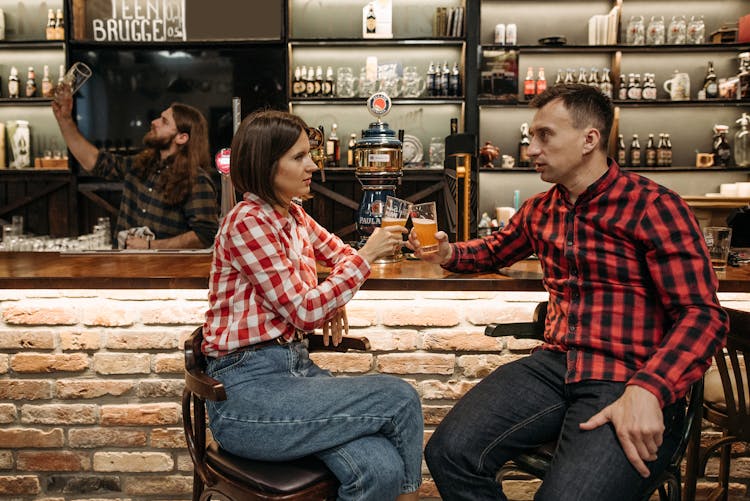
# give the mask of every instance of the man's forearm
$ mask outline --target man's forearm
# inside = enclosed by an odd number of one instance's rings
[[[151,249],[195,249],[207,247],[200,241],[196,232],[191,230],[185,233],[170,238],[162,239],[156,239],[151,241]]]
[[[95,164],[99,153],[96,147],[87,140],[80,132],[73,120],[60,120],[58,124],[64,139],[71,153],[86,171],[91,171]]]

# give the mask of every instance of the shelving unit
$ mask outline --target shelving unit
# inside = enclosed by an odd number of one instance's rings
[[[481,16],[477,26],[479,42],[478,49],[515,50],[518,54],[519,92],[523,92],[523,81],[528,67],[533,67],[535,78],[538,66],[544,66],[548,84],[553,85],[557,69],[576,68],[609,68],[616,96],[619,73],[656,73],[657,99],[652,101],[614,100],[619,118],[615,130],[623,134],[627,146],[633,133],[639,134],[643,148],[649,133],[668,132],[672,138],[675,168],[632,168],[680,192],[695,195],[713,191],[721,183],[747,180],[749,170],[733,168],[695,169],[695,151],[711,151],[712,125],[719,123],[732,126],[743,111],[750,111],[750,101],[696,100],[697,90],[703,83],[707,62],[711,59],[719,78],[737,73],[737,54],[750,49],[750,43],[640,46],[619,44],[587,46],[587,21],[593,14],[606,14],[615,5],[622,5],[620,37],[631,15],[643,15],[647,24],[651,16],[664,16],[666,26],[673,15],[704,15],[707,36],[723,22],[748,13],[746,4],[739,0],[724,1],[720,9],[714,9],[705,2],[680,2],[676,0],[606,0],[543,2],[532,3],[519,0],[479,0]],[[534,112],[520,94],[517,102],[501,102],[491,99],[476,99],[479,114],[475,125],[481,146],[487,140],[500,148],[502,154],[517,156],[521,122],[531,122]],[[514,169],[519,174],[507,179],[508,169],[482,169],[480,212],[497,203],[508,206],[514,189],[521,189],[521,199],[548,188],[531,169]],[[671,101],[662,84],[677,70],[690,74],[692,101]],[[494,26],[498,22],[518,24],[518,44],[513,46],[497,45],[492,38]],[[542,46],[536,40],[551,35],[566,35],[568,45]],[[545,23],[536,22],[544,9]],[[501,190],[510,193],[502,198],[495,195]]]

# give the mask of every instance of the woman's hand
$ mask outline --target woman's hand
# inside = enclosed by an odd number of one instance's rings
[[[345,307],[342,307],[335,311],[333,316],[327,320],[323,327],[323,342],[324,346],[328,346],[329,336],[331,339],[333,346],[338,346],[344,336],[348,334],[349,329],[348,320]]]
[[[403,245],[403,234],[407,233],[405,226],[389,226],[385,228],[375,228],[374,232],[372,233],[363,247],[359,249],[358,254],[371,264],[377,259],[382,256],[391,255]]]

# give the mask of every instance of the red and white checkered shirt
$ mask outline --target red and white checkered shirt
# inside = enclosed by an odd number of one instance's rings
[[[371,266],[356,251],[318,224],[299,205],[291,204],[287,218],[254,194],[246,193],[243,200],[226,215],[215,240],[209,287],[209,307],[206,317],[202,350],[207,356],[222,356],[244,346],[274,339],[280,336],[290,340],[297,331],[310,331],[323,326],[326,319],[350,300],[369,275]],[[330,274],[318,285],[316,260],[331,269]]]

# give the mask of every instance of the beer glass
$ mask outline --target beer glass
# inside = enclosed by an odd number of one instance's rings
[[[92,70],[85,64],[81,62],[75,62],[68,70],[62,78],[62,82],[70,87],[71,94],[75,94],[92,75]]]
[[[387,196],[384,211],[381,220],[381,227],[396,226],[405,226],[413,203],[391,196]]]
[[[392,196],[387,196],[384,210],[381,219],[381,228],[385,228],[391,226],[405,226],[412,207],[412,203]],[[401,250],[401,244],[393,250],[393,260],[400,261],[403,257]]]
[[[437,252],[438,248],[438,242],[434,234],[438,231],[437,225],[436,208],[435,201],[413,205],[410,215],[414,230],[421,245],[421,249],[422,253],[430,253]]]
[[[731,240],[732,229],[728,227],[707,227],[703,229],[704,237],[708,248],[712,266],[715,271],[725,271],[726,269]]]

